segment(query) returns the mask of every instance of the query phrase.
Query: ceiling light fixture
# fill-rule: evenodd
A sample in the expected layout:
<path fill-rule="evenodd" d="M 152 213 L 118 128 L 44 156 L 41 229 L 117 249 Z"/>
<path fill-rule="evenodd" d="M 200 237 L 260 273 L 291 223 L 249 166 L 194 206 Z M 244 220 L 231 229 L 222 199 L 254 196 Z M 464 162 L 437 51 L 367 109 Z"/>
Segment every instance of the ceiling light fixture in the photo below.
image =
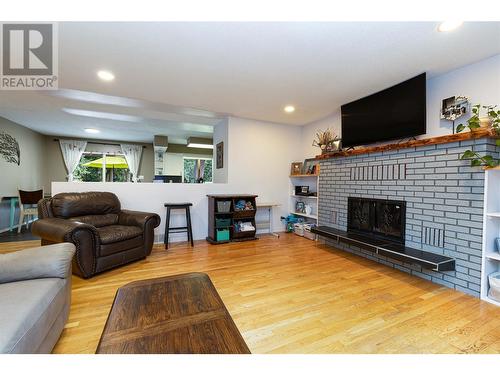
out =
<path fill-rule="evenodd" d="M 293 113 L 295 111 L 295 107 L 291 105 L 288 105 L 284 107 L 284 111 L 287 113 Z"/>
<path fill-rule="evenodd" d="M 463 21 L 443 21 L 438 27 L 438 31 L 441 32 L 446 32 L 454 30 L 461 26 L 463 23 Z"/>
<path fill-rule="evenodd" d="M 100 130 L 92 128 L 85 128 L 85 130 L 84 128 L 85 132 L 92 134 L 95 134 L 100 133 Z"/>
<path fill-rule="evenodd" d="M 187 147 L 195 148 L 212 149 L 213 149 L 213 140 L 211 139 L 195 137 L 189 137 L 187 143 Z"/>
<path fill-rule="evenodd" d="M 113 81 L 115 78 L 114 74 L 112 72 L 104 70 L 101 70 L 97 72 L 97 75 L 101 80 L 106 81 Z"/>

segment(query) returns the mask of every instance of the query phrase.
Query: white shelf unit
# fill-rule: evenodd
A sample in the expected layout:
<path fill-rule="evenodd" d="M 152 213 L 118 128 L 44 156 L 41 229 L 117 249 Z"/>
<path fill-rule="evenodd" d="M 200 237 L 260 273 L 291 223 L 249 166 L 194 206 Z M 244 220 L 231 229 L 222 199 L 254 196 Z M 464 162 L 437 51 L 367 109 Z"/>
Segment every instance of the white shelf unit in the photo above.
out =
<path fill-rule="evenodd" d="M 494 304 L 500 306 L 500 302 L 492 299 L 488 297 L 489 284 L 487 276 L 494 272 L 500 271 L 500 254 L 496 246 L 496 238 L 500 238 L 500 170 L 496 169 L 485 170 L 484 210 L 483 231 L 481 282 L 481 299 Z"/>
<path fill-rule="evenodd" d="M 289 209 L 290 213 L 300 216 L 304 218 L 306 222 L 311 223 L 318 224 L 318 208 L 319 196 L 303 196 L 295 194 L 295 186 L 309 186 L 309 191 L 312 192 L 318 193 L 319 181 L 319 175 L 290 175 L 290 202 Z M 307 205 L 311 206 L 312 210 L 310 214 L 300 213 L 295 211 L 296 204 L 298 201 L 303 202 Z"/>

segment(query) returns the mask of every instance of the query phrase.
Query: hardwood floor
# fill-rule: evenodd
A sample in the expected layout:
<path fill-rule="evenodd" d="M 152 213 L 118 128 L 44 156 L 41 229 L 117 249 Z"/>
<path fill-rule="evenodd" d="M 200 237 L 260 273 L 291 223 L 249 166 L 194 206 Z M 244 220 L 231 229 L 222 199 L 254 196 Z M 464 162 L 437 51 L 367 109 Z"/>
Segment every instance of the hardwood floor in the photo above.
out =
<path fill-rule="evenodd" d="M 131 281 L 190 272 L 205 272 L 209 275 L 252 353 L 500 353 L 500 308 L 459 292 L 440 286 L 366 259 L 289 234 L 280 237 L 264 236 L 257 241 L 214 246 L 199 240 L 193 249 L 184 243 L 174 244 L 166 252 L 161 245 L 155 247 L 151 256 L 146 259 L 100 275 L 89 280 L 73 277 L 72 305 L 68 323 L 55 349 L 54 353 L 94 353 L 97 346 L 117 288 Z M 0 244 L 0 252 L 20 249 L 37 245 L 37 240 L 28 242 Z"/>

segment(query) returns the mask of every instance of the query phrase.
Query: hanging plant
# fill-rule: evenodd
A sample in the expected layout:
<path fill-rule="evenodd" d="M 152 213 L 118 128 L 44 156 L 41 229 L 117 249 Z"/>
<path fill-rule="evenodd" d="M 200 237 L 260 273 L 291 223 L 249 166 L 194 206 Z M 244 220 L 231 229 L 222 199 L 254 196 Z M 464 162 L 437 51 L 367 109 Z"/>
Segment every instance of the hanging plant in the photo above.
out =
<path fill-rule="evenodd" d="M 495 111 L 496 106 L 482 106 L 479 104 L 472 106 L 472 115 L 469 119 L 466 124 L 461 124 L 456 127 L 457 134 L 467 129 L 468 129 L 472 132 L 482 127 L 485 128 L 489 128 L 493 129 L 497 137 L 500 137 L 500 111 Z M 461 160 L 470 160 L 472 166 L 496 167 L 500 165 L 500 160 L 490 155 L 482 155 L 472 150 L 467 150 L 460 157 Z M 486 111 L 486 116 L 480 118 L 481 108 Z M 496 146 L 500 146 L 500 139 L 496 139 Z"/>
<path fill-rule="evenodd" d="M 8 163 L 14 163 L 20 166 L 20 149 L 17 140 L 8 134 L 4 132 L 0 132 L 0 153 L 3 157 Z"/>

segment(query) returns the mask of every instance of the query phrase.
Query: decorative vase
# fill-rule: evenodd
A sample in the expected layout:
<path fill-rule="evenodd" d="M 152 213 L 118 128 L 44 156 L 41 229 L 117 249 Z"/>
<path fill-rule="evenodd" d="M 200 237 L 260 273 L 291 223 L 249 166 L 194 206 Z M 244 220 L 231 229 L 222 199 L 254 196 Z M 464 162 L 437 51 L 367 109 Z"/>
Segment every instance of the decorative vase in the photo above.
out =
<path fill-rule="evenodd" d="M 309 205 L 305 205 L 305 214 L 310 215 L 311 215 L 312 211 L 312 207 Z"/>

